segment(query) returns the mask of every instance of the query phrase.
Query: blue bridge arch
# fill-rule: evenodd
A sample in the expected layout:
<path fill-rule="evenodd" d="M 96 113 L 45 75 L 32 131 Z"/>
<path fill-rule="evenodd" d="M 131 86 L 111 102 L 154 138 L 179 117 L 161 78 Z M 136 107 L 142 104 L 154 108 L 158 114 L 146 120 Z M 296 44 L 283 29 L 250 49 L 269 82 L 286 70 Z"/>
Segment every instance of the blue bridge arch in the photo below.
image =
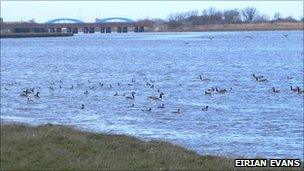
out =
<path fill-rule="evenodd" d="M 118 20 L 124 22 L 136 22 L 134 20 L 122 17 L 111 17 L 102 19 L 96 18 L 95 21 L 97 23 L 101 23 L 110 22 L 114 20 Z"/>
<path fill-rule="evenodd" d="M 69 21 L 73 23 L 85 23 L 82 21 L 77 19 L 67 18 L 60 18 L 56 19 L 53 19 L 46 22 L 46 23 L 50 24 L 61 23 L 65 23 L 65 21 Z"/>

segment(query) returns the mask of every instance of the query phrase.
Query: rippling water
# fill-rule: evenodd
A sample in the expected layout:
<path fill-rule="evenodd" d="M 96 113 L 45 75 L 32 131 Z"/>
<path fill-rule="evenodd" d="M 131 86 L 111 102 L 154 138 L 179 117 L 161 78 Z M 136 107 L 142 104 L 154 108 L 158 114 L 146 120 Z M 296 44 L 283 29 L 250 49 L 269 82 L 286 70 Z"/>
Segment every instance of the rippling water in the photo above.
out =
<path fill-rule="evenodd" d="M 53 123 L 71 125 L 91 131 L 116 133 L 133 135 L 143 139 L 155 139 L 167 141 L 192 149 L 202 154 L 233 156 L 280 158 L 287 157 L 303 159 L 303 96 L 291 91 L 289 86 L 299 86 L 303 89 L 303 31 L 276 32 L 221 32 L 187 33 L 102 34 L 80 35 L 64 38 L 41 38 L 1 39 L 1 120 L 23 122 L 33 124 Z M 19 95 L 24 89 L 34 87 L 40 92 L 40 99 L 30 95 L 30 101 Z M 210 95 L 204 95 L 205 91 L 212 87 L 229 90 L 224 95 L 214 92 Z M 270 82 L 260 83 L 255 81 L 251 74 L 264 75 Z M 158 89 L 165 94 L 161 101 L 151 100 L 146 97 L 159 95 Z M 126 99 L 132 91 L 136 92 L 134 101 Z M 280 93 L 271 93 L 272 86 L 280 90 Z M 208 111 L 200 110 L 206 105 L 210 106 Z M 199 75 L 210 80 L 200 81 Z M 156 108 L 163 102 L 166 108 Z M 171 113 L 181 108 L 181 114 Z M 141 111 L 149 108 L 153 110 L 150 112 Z M 87 89 L 89 94 L 83 94 Z M 147 82 L 155 87 L 148 86 Z M 81 109 L 83 103 L 85 108 Z"/>

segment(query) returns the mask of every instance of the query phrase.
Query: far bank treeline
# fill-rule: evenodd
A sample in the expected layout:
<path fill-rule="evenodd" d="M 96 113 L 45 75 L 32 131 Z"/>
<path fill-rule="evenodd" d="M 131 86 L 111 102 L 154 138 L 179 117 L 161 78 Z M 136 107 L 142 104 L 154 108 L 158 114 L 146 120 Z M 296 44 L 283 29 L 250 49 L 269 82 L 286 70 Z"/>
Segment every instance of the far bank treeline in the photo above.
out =
<path fill-rule="evenodd" d="M 254 7 L 247 7 L 243 9 L 229 9 L 222 11 L 217 9 L 211 6 L 210 8 L 202 10 L 201 12 L 197 10 L 186 12 L 178 13 L 174 13 L 170 14 L 167 20 L 157 19 L 145 19 L 150 21 L 154 25 L 166 25 L 170 28 L 173 29 L 183 25 L 190 25 L 188 24 L 194 25 L 217 24 L 231 24 L 254 23 L 262 23 L 285 22 L 299 22 L 304 21 L 304 17 L 297 19 L 291 16 L 284 17 L 278 12 L 271 17 L 261 13 Z"/>

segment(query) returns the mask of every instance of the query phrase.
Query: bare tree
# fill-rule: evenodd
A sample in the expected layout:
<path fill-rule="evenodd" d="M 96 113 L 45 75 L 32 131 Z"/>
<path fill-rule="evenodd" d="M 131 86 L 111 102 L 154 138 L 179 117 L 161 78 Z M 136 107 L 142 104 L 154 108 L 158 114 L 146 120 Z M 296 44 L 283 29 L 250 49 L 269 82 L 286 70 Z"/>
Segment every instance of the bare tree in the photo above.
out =
<path fill-rule="evenodd" d="M 246 22 L 252 22 L 257 15 L 258 13 L 259 12 L 255 9 L 257 8 L 252 7 L 248 7 L 242 10 L 242 14 Z"/>
<path fill-rule="evenodd" d="M 183 24 L 181 23 L 186 20 L 186 14 L 184 13 L 172 13 L 171 15 L 170 13 L 168 20 L 169 18 L 169 27 L 171 28 L 175 28 Z"/>
<path fill-rule="evenodd" d="M 217 10 L 215 9 L 217 8 L 211 7 L 202 11 L 202 16 L 199 18 L 202 20 L 201 23 L 218 23 L 222 22 L 223 16 L 222 12 Z"/>
<path fill-rule="evenodd" d="M 268 16 L 264 14 L 260 14 L 262 15 L 256 15 L 255 19 L 254 17 L 254 22 L 268 22 L 270 20 Z"/>
<path fill-rule="evenodd" d="M 282 19 L 282 21 L 287 22 L 296 22 L 297 20 L 291 16 L 289 16 L 287 17 Z"/>
<path fill-rule="evenodd" d="M 273 19 L 276 21 L 280 21 L 282 19 L 282 15 L 278 12 L 277 11 L 274 15 Z"/>
<path fill-rule="evenodd" d="M 224 11 L 223 15 L 224 17 L 225 22 L 232 23 L 237 23 L 241 21 L 241 19 L 240 12 L 236 9 L 232 10 L 228 10 Z"/>
<path fill-rule="evenodd" d="M 199 11 L 197 10 L 192 10 L 194 11 L 190 11 L 186 13 L 187 18 L 196 17 L 199 15 Z"/>
<path fill-rule="evenodd" d="M 199 11 L 195 10 L 196 11 L 191 11 L 187 13 L 187 17 L 188 15 L 187 20 L 188 21 L 195 25 L 198 24 L 200 24 L 200 20 Z"/>

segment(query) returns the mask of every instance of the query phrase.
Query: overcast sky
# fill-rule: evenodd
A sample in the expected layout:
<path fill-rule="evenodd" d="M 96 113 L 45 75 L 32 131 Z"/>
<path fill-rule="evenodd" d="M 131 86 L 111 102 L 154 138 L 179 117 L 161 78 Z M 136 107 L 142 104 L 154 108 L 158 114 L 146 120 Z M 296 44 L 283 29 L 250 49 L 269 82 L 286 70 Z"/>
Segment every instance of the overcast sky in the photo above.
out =
<path fill-rule="evenodd" d="M 284 17 L 288 16 L 292 16 L 298 19 L 303 16 L 303 1 L 224 1 L 174 1 L 113 1 L 88 1 L 43 1 L 1 1 L 1 17 L 6 21 L 17 21 L 34 19 L 39 22 L 45 22 L 51 19 L 64 17 L 80 19 L 84 21 L 91 22 L 95 21 L 95 18 L 118 17 L 126 17 L 131 19 L 158 18 L 166 19 L 170 13 L 177 12 L 185 12 L 191 10 L 200 10 L 213 6 L 220 10 L 236 8 L 240 9 L 249 6 L 256 7 L 260 12 L 272 17 L 275 12 L 280 12 Z"/>

